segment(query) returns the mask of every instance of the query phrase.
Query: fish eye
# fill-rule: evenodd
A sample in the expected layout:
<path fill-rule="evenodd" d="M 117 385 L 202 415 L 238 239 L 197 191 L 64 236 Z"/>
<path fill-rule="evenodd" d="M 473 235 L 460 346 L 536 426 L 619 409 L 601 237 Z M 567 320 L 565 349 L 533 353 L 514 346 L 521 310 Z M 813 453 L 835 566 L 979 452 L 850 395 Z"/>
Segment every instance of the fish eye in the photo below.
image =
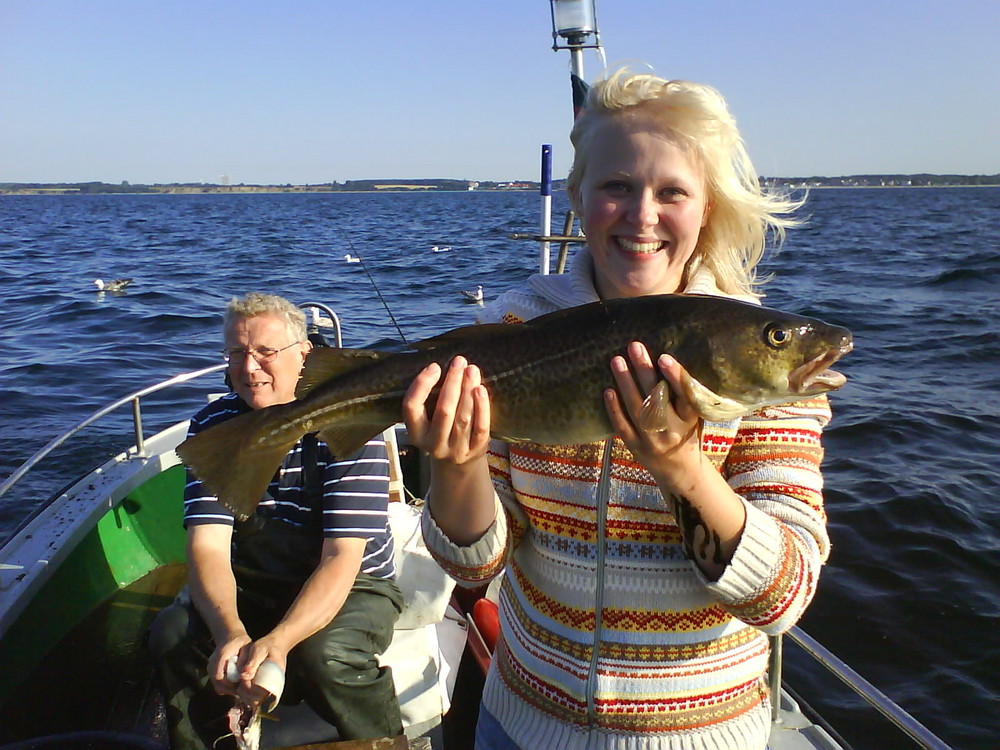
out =
<path fill-rule="evenodd" d="M 776 348 L 781 348 L 788 344 L 792 339 L 792 335 L 790 330 L 777 324 L 771 324 L 766 328 L 764 333 L 765 339 L 769 346 Z"/>

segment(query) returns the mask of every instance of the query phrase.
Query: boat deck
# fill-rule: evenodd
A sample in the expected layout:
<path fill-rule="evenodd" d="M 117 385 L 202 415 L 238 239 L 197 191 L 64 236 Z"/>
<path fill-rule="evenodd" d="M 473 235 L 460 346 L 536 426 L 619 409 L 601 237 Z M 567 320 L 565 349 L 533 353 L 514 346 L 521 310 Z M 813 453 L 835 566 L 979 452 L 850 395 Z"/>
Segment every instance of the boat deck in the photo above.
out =
<path fill-rule="evenodd" d="M 146 633 L 157 612 L 171 602 L 186 577 L 186 565 L 176 564 L 161 567 L 121 590 L 87 616 L 46 655 L 40 667 L 0 711 L 0 741 L 9 742 L 55 734 L 86 731 L 141 735 L 166 745 L 162 707 L 146 645 Z M 94 740 L 94 747 L 107 747 L 107 740 Z M 51 710 L 55 705 L 68 707 L 57 712 Z"/>

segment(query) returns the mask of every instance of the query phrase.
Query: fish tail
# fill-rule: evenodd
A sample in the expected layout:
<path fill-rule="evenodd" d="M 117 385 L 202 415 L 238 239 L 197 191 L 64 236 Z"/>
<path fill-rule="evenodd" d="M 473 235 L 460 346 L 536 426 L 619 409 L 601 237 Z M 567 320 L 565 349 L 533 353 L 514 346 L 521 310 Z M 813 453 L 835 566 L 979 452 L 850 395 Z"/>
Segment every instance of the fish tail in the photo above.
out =
<path fill-rule="evenodd" d="M 246 519 L 256 508 L 284 457 L 304 433 L 296 431 L 283 431 L 281 439 L 274 433 L 273 426 L 283 420 L 282 410 L 285 404 L 252 411 L 228 420 L 190 437 L 178 446 L 177 453 L 198 479 L 218 498 L 220 502 L 241 520 Z"/>

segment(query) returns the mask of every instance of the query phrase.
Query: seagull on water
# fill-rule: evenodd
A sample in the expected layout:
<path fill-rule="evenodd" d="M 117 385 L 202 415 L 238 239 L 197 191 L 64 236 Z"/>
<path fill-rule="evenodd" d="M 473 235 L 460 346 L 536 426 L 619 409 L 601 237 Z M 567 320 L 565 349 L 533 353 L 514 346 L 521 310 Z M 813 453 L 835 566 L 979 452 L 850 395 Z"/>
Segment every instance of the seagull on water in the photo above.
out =
<path fill-rule="evenodd" d="M 132 279 L 128 278 L 116 279 L 106 282 L 99 278 L 94 280 L 94 283 L 98 290 L 102 292 L 121 292 L 132 283 Z"/>
<path fill-rule="evenodd" d="M 462 290 L 461 293 L 465 301 L 476 303 L 482 303 L 484 298 L 483 295 L 483 289 L 482 285 L 478 285 L 475 291 Z"/>
<path fill-rule="evenodd" d="M 350 254 L 344 255 L 344 260 L 348 263 L 360 263 L 360 257 L 356 257 Z"/>
<path fill-rule="evenodd" d="M 447 252 L 451 250 L 450 246 L 441 247 L 435 244 L 432 248 L 432 252 L 436 253 L 443 252 Z"/>

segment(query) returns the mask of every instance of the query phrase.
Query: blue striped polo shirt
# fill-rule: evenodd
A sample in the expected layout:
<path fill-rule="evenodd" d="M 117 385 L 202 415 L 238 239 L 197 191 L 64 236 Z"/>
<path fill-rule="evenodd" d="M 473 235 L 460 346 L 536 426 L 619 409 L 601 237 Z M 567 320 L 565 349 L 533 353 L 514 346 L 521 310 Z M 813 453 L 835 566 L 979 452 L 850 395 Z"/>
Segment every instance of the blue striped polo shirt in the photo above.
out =
<path fill-rule="evenodd" d="M 385 442 L 380 433 L 352 456 L 341 459 L 331 455 L 325 443 L 317 440 L 317 464 L 323 480 L 323 534 L 325 538 L 350 537 L 367 539 L 360 572 L 383 578 L 395 578 L 392 536 L 388 526 L 388 507 L 389 465 Z M 316 523 L 314 511 L 303 490 L 305 478 L 302 469 L 302 444 L 300 440 L 283 460 L 256 511 L 259 515 L 299 526 Z M 234 526 L 234 515 L 188 470 L 184 502 L 184 528 L 204 524 L 225 524 Z M 250 411 L 250 407 L 235 393 L 230 393 L 205 406 L 189 423 L 188 437 L 240 414 Z"/>

